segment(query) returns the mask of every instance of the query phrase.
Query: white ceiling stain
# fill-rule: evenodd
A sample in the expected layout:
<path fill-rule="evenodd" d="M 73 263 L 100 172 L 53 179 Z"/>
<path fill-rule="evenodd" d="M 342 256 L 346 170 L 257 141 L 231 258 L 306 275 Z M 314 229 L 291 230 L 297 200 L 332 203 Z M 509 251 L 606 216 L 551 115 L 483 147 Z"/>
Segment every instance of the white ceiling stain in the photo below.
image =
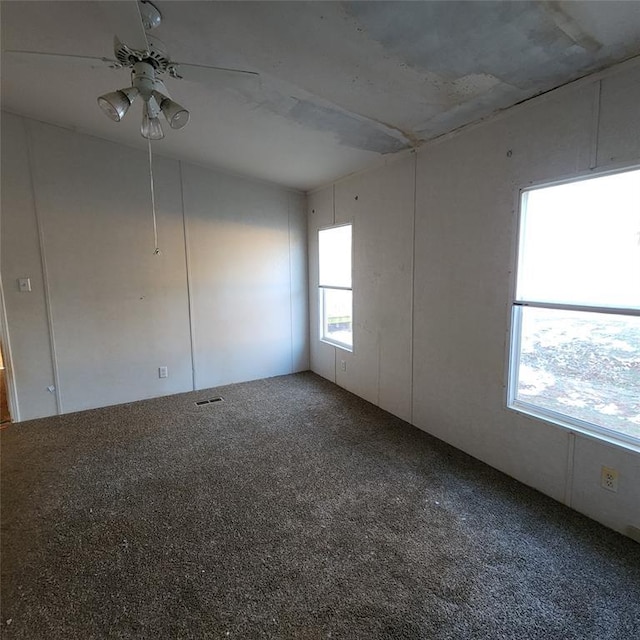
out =
<path fill-rule="evenodd" d="M 561 30 L 577 45 L 586 51 L 594 52 L 601 48 L 602 44 L 597 41 L 593 36 L 581 30 L 580 25 L 574 20 L 564 11 L 560 2 L 556 1 L 544 1 L 540 3 L 544 9 L 548 11 L 549 15 L 557 27 Z"/>
<path fill-rule="evenodd" d="M 505 1 L 466 2 L 201 2 L 156 0 L 164 21 L 152 34 L 164 42 L 173 60 L 258 71 L 262 81 L 254 88 L 223 81 L 205 84 L 167 79 L 173 98 L 192 111 L 191 123 L 180 131 L 167 130 L 166 139 L 153 144 L 157 152 L 302 189 L 309 189 L 366 166 L 381 155 L 405 149 L 606 66 L 640 54 L 640 2 L 596 1 L 587 2 Z M 139 136 L 139 105 L 118 124 L 107 120 L 96 106 L 96 96 L 129 84 L 128 71 L 49 62 L 45 59 L 23 62 L 2 54 L 2 108 L 143 149 L 146 142 Z M 2 2 L 2 48 L 112 58 L 113 29 L 109 20 L 109 2 L 25 2 Z"/>
<path fill-rule="evenodd" d="M 289 111 L 289 116 L 301 124 L 319 131 L 325 131 L 333 133 L 338 139 L 339 143 L 351 147 L 383 154 L 396 152 L 408 147 L 408 140 L 402 141 L 384 131 L 385 125 L 378 123 L 332 108 L 323 107 L 308 101 L 297 100 L 294 108 Z"/>

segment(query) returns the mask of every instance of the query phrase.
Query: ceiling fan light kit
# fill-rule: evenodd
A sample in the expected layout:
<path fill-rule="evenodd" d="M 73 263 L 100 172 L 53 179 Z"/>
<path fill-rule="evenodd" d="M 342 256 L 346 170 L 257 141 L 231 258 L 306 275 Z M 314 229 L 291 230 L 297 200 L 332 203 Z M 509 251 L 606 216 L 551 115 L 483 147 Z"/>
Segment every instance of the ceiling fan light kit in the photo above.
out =
<path fill-rule="evenodd" d="M 158 117 L 161 111 L 172 129 L 182 129 L 189 121 L 190 115 L 188 110 L 172 100 L 160 77 L 164 74 L 173 79 L 200 82 L 223 82 L 231 77 L 247 86 L 254 86 L 260 75 L 254 71 L 172 61 L 163 42 L 146 33 L 162 24 L 162 14 L 149 0 L 122 0 L 118 2 L 100 3 L 112 18 L 116 19 L 128 43 L 122 42 L 118 36 L 114 37 L 114 59 L 102 57 L 64 54 L 22 50 L 10 50 L 2 52 L 20 60 L 32 60 L 42 58 L 57 62 L 70 62 L 100 69 L 105 63 L 111 69 L 131 69 L 131 86 L 99 96 L 97 101 L 100 108 L 113 122 L 121 122 L 136 97 L 140 95 L 144 101 L 141 134 L 148 139 L 161 139 L 164 135 Z"/>
<path fill-rule="evenodd" d="M 105 94 L 97 99 L 100 107 L 107 116 L 116 122 L 120 121 L 124 116 L 136 97 L 140 95 L 144 101 L 141 134 L 144 138 L 155 140 L 162 139 L 164 135 L 158 116 L 162 112 L 172 129 L 180 129 L 188 123 L 190 116 L 189 111 L 171 99 L 163 82 L 156 78 L 155 69 L 151 61 L 142 60 L 133 64 L 132 77 L 132 87 L 127 88 Z"/>
<path fill-rule="evenodd" d="M 158 41 L 149 41 L 145 34 L 146 46 L 144 51 L 133 49 L 124 44 L 116 37 L 114 45 L 115 53 L 120 65 L 131 67 L 132 86 L 102 95 L 97 100 L 102 111 L 115 122 L 120 122 L 137 96 L 140 95 L 144 101 L 141 128 L 141 135 L 148 140 L 158 140 L 164 138 L 164 133 L 158 116 L 162 113 L 172 129 L 180 129 L 188 123 L 190 116 L 189 111 L 171 99 L 165 85 L 156 75 L 168 70 L 168 60 L 162 44 Z M 153 4 L 144 0 L 139 5 L 141 21 L 145 32 L 156 27 L 161 23 L 161 14 Z"/>

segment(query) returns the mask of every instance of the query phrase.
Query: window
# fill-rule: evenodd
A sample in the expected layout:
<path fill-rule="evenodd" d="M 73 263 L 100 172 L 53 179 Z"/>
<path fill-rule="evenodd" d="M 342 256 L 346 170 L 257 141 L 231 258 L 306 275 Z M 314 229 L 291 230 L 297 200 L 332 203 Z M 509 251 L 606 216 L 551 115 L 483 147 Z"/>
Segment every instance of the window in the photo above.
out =
<path fill-rule="evenodd" d="M 512 311 L 512 330 L 508 404 L 511 408 L 620 443 L 640 445 L 640 169 L 524 191 L 521 200 L 518 267 L 515 298 Z"/>
<path fill-rule="evenodd" d="M 319 283 L 320 305 L 320 339 L 351 351 L 353 345 L 352 328 L 352 224 L 347 224 L 319 230 Z"/>

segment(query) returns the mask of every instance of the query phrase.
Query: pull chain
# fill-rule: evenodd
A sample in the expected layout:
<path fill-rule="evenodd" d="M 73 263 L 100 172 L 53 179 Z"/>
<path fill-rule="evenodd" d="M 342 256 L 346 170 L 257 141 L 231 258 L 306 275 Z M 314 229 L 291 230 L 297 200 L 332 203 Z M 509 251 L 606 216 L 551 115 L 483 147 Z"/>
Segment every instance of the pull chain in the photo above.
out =
<path fill-rule="evenodd" d="M 152 158 L 151 141 L 152 140 L 148 139 L 149 172 L 150 178 L 151 199 L 152 209 L 153 228 L 154 238 L 154 255 L 159 255 L 161 252 L 158 245 L 157 223 L 156 219 L 155 198 Z"/>

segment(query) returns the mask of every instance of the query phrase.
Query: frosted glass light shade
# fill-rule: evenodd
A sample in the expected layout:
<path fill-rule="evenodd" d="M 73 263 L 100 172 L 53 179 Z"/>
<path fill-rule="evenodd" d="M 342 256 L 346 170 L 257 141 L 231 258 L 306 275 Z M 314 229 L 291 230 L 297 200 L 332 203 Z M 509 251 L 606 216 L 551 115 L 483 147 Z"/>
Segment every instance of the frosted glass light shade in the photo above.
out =
<path fill-rule="evenodd" d="M 138 94 L 138 90 L 132 87 L 119 90 L 102 95 L 97 100 L 99 106 L 107 116 L 115 122 L 119 122 L 124 116 Z"/>
<path fill-rule="evenodd" d="M 177 130 L 183 127 L 189 122 L 190 114 L 185 108 L 170 100 L 164 101 L 161 108 L 171 127 L 172 128 Z M 165 104 L 169 101 L 169 105 Z"/>
<path fill-rule="evenodd" d="M 154 96 L 159 105 L 161 110 L 172 129 L 180 129 L 188 123 L 190 118 L 190 114 L 188 110 L 169 98 L 157 92 L 154 92 Z"/>

